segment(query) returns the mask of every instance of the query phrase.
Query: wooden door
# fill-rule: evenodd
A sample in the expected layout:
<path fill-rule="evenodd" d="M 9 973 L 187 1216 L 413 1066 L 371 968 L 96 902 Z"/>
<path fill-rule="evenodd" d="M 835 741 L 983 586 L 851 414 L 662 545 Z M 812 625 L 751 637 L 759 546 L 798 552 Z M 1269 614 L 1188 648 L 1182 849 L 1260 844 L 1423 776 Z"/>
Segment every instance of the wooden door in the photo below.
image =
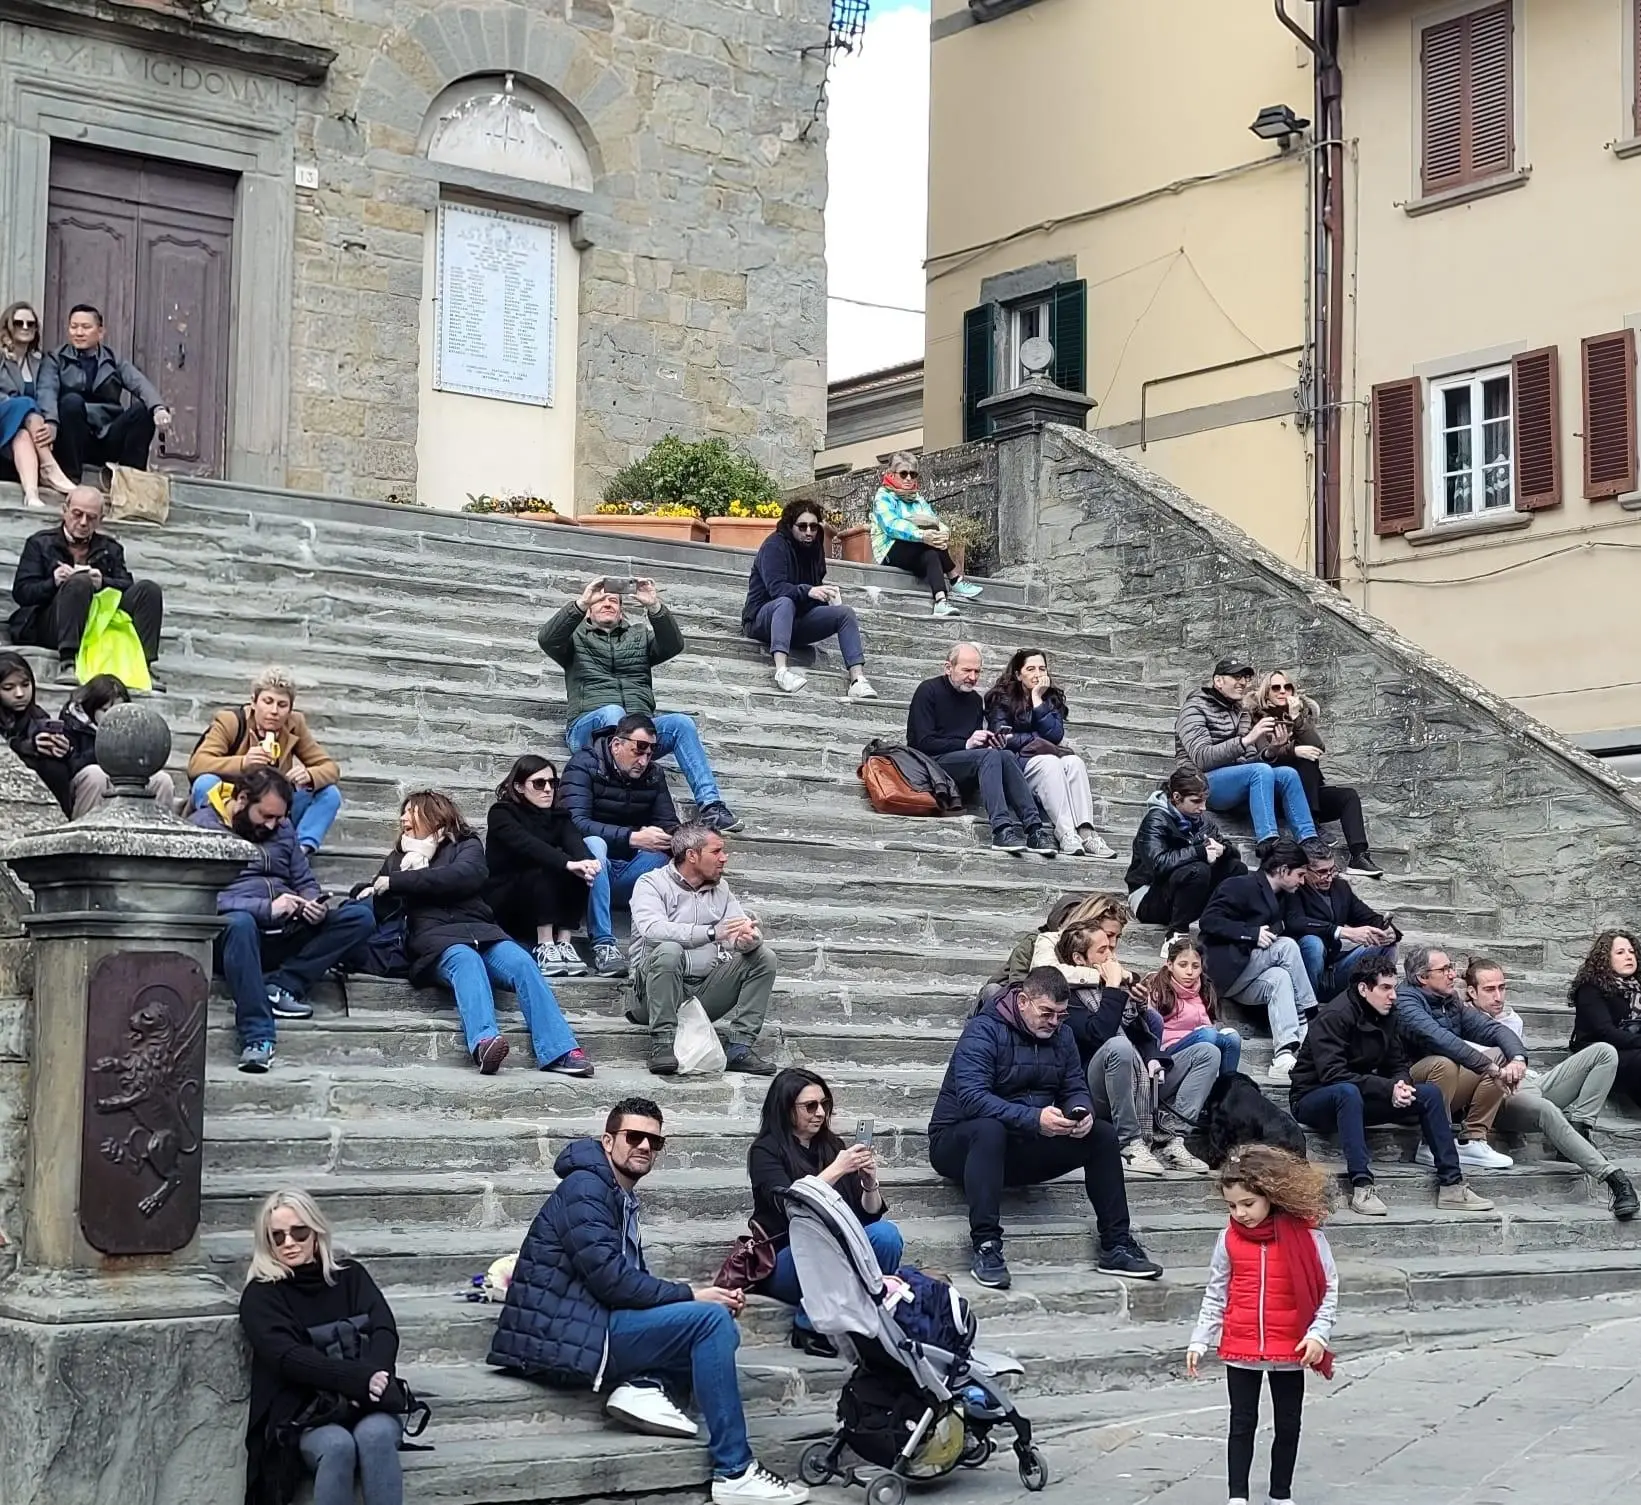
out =
<path fill-rule="evenodd" d="M 107 344 L 139 366 L 166 398 L 175 422 L 156 450 L 156 465 L 180 473 L 221 475 L 227 448 L 229 328 L 236 179 L 230 175 L 154 159 L 61 146 L 53 150 L 48 221 L 47 290 L 43 318 L 49 349 L 64 341 L 68 310 L 78 302 L 91 303 L 104 311 Z"/>

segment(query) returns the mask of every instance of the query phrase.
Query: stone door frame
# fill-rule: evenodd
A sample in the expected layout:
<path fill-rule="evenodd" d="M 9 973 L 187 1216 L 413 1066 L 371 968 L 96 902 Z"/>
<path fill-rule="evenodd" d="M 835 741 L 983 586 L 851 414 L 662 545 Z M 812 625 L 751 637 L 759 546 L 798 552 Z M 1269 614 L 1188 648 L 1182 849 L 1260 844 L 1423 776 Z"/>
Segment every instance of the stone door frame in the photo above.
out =
<path fill-rule="evenodd" d="M 5 298 L 24 296 L 43 306 L 51 146 L 54 140 L 217 168 L 239 176 L 231 295 L 225 480 L 283 486 L 289 394 L 295 193 L 294 146 L 297 88 L 292 82 L 102 40 L 6 24 L 0 26 L 0 262 L 6 271 Z M 48 332 L 47 349 L 61 344 L 61 332 Z"/>

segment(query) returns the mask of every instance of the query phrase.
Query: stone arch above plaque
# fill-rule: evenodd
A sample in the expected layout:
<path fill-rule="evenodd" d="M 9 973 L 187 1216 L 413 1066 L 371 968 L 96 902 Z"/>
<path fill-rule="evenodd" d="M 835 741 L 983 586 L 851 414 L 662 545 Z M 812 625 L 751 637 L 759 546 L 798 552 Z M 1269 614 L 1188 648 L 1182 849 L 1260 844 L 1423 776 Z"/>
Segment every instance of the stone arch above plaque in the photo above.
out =
<path fill-rule="evenodd" d="M 422 147 L 429 161 L 483 171 L 520 180 L 585 191 L 593 190 L 595 176 L 589 155 L 568 115 L 542 91 L 510 73 L 463 79 L 443 90 L 430 106 L 422 131 Z"/>

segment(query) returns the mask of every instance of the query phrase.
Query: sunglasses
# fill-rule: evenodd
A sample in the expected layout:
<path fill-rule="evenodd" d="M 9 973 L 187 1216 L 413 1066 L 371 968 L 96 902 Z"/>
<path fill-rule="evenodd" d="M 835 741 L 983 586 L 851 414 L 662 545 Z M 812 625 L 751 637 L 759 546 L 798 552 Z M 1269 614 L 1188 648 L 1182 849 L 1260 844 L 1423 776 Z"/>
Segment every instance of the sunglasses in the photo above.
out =
<path fill-rule="evenodd" d="M 11 321 L 14 328 L 25 329 L 31 329 L 37 327 L 37 321 L 30 318 L 26 318 L 16 317 Z"/>
<path fill-rule="evenodd" d="M 534 790 L 543 791 L 553 786 L 557 782 L 552 776 L 541 775 L 528 778 L 525 782 L 526 787 Z"/>
<path fill-rule="evenodd" d="M 657 1154 L 663 1151 L 667 1141 L 665 1135 L 642 1130 L 621 1129 L 616 1137 L 623 1139 L 629 1149 L 638 1149 L 648 1146 Z"/>
<path fill-rule="evenodd" d="M 630 738 L 623 738 L 637 755 L 645 759 L 654 755 L 658 745 L 655 741 Z"/>
<path fill-rule="evenodd" d="M 297 1224 L 287 1229 L 270 1229 L 270 1240 L 276 1248 L 284 1246 L 287 1240 L 294 1245 L 306 1244 L 313 1236 L 313 1231 L 309 1226 Z"/>
<path fill-rule="evenodd" d="M 814 1114 L 828 1114 L 831 1110 L 831 1103 L 823 1100 L 815 1101 L 799 1101 L 794 1105 L 799 1111 Z"/>
<path fill-rule="evenodd" d="M 793 523 L 793 530 L 796 532 L 815 532 L 819 530 L 819 524 L 815 522 L 806 522 L 801 521 Z"/>
<path fill-rule="evenodd" d="M 898 479 L 907 480 L 914 480 L 919 479 L 920 473 L 914 470 L 902 470 L 895 473 Z"/>
<path fill-rule="evenodd" d="M 1270 687 L 1272 692 L 1290 692 L 1295 688 L 1292 684 L 1281 682 L 1273 682 Z"/>

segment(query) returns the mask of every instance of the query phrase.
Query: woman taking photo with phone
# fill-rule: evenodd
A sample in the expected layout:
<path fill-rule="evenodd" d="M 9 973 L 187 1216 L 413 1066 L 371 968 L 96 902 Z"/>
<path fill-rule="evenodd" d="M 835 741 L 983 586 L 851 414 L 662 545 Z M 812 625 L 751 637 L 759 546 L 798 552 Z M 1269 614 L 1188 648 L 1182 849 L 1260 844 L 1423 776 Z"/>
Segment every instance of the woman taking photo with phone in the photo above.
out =
<path fill-rule="evenodd" d="M 779 1194 L 803 1177 L 818 1176 L 836 1190 L 863 1225 L 882 1271 L 893 1274 L 899 1267 L 904 1245 L 900 1230 L 886 1216 L 887 1207 L 878 1183 L 878 1168 L 870 1143 L 845 1144 L 831 1126 L 835 1100 L 824 1078 L 804 1068 L 792 1067 L 781 1070 L 772 1080 L 763 1105 L 760 1130 L 749 1151 L 748 1167 L 755 1205 L 751 1220 L 778 1251 L 774 1271 L 753 1290 L 797 1308 L 791 1336 L 791 1346 L 811 1354 L 832 1357 L 838 1352 L 830 1339 L 811 1328 L 800 1304 L 802 1293 L 789 1245 L 788 1218 Z"/>

